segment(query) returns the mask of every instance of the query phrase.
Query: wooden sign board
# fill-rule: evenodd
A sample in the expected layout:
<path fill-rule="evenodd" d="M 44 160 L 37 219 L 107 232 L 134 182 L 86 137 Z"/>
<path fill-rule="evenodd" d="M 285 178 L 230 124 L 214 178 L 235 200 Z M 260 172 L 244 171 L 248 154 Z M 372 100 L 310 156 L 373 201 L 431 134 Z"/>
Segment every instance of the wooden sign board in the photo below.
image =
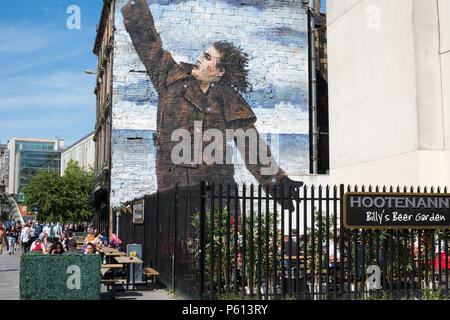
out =
<path fill-rule="evenodd" d="M 415 229 L 446 228 L 450 228 L 450 194 L 410 193 L 384 193 L 362 192 L 348 192 L 344 194 L 343 207 L 344 224 L 346 228 L 377 228 L 388 229 L 386 228 L 406 229 L 417 228 Z"/>
<path fill-rule="evenodd" d="M 140 200 L 133 203 L 133 223 L 137 224 L 141 224 L 144 223 L 144 200 Z"/>

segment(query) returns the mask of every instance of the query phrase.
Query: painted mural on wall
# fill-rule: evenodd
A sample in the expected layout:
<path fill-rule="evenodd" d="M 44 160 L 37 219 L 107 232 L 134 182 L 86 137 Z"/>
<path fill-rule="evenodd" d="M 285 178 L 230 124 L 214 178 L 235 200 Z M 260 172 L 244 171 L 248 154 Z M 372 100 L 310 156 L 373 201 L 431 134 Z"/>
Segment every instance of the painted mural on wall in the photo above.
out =
<path fill-rule="evenodd" d="M 203 180 L 216 183 L 256 183 L 282 186 L 299 186 L 300 175 L 308 173 L 309 168 L 307 96 L 306 24 L 305 15 L 299 1 L 246 1 L 244 5 L 237 1 L 152 1 L 137 0 L 130 2 L 122 1 L 116 23 L 118 27 L 115 53 L 114 90 L 117 95 L 113 109 L 113 157 L 111 205 L 137 198 L 136 186 L 141 185 L 142 195 L 154 192 L 155 186 L 160 190 L 198 183 Z M 135 51 L 134 56 L 120 49 L 121 44 L 132 47 Z M 141 184 L 135 182 L 146 175 Z"/>

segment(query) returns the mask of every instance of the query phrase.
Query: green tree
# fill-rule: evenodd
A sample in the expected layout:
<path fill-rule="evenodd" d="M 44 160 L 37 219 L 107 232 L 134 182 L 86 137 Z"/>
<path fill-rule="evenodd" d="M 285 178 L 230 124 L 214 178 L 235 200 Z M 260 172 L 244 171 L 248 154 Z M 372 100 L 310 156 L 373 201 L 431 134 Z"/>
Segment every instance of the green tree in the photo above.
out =
<path fill-rule="evenodd" d="M 31 178 L 30 182 L 27 186 L 23 187 L 22 191 L 25 195 L 25 205 L 32 209 L 36 204 L 41 208 L 37 216 L 37 220 L 43 221 L 80 222 L 91 221 L 92 218 L 91 207 L 87 202 L 91 189 L 93 178 L 93 174 L 91 171 L 87 172 L 80 168 L 78 162 L 71 160 L 68 164 L 64 174 L 61 178 L 56 170 L 40 170 L 38 174 Z"/>
<path fill-rule="evenodd" d="M 62 183 L 62 193 L 61 197 L 64 204 L 62 214 L 65 220 L 63 221 L 78 222 L 84 222 L 91 221 L 93 216 L 92 211 L 92 206 L 88 204 L 88 199 L 92 191 L 93 175 L 92 169 L 87 172 L 80 168 L 78 162 L 71 160 L 68 164 L 65 172 L 61 179 Z"/>
<path fill-rule="evenodd" d="M 60 178 L 58 172 L 54 169 L 49 170 L 41 169 L 38 174 L 30 179 L 30 183 L 21 189 L 25 196 L 25 205 L 29 208 L 33 208 L 36 204 L 41 208 L 37 216 L 37 220 L 52 220 L 54 221 L 61 220 L 60 209 L 61 211 L 61 200 L 59 197 L 61 191 Z"/>

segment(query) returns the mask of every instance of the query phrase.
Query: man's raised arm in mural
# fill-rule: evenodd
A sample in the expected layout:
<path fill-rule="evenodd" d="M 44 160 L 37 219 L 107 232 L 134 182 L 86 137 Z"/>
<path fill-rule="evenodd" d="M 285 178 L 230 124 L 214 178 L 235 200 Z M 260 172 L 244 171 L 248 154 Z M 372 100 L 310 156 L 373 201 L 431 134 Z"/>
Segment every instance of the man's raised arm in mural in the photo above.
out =
<path fill-rule="evenodd" d="M 133 42 L 136 51 L 144 65 L 149 75 L 154 86 L 157 91 L 165 86 L 163 76 L 167 74 L 167 71 L 175 66 L 175 62 L 170 53 L 162 49 L 162 41 L 155 27 L 153 17 L 145 0 L 140 0 L 136 1 L 131 1 L 121 9 L 124 19 L 124 24 Z"/>
<path fill-rule="evenodd" d="M 185 185 L 198 184 L 201 180 L 222 183 L 234 183 L 234 168 L 226 154 L 227 146 L 225 136 L 230 132 L 249 170 L 261 185 L 283 187 L 287 194 L 289 187 L 295 188 L 301 186 L 302 182 L 291 180 L 277 164 L 268 147 L 255 128 L 256 117 L 240 93 L 251 90 L 251 86 L 247 81 L 248 70 L 246 68 L 248 64 L 247 54 L 243 53 L 241 49 L 226 41 L 216 42 L 197 59 L 196 65 L 184 63 L 177 64 L 170 53 L 162 48 L 162 41 L 155 27 L 153 18 L 146 0 L 135 0 L 126 4 L 121 10 L 125 27 L 139 56 L 143 63 L 159 96 L 157 126 L 157 134 L 154 139 L 157 149 L 156 170 L 159 190 Z M 202 133 L 212 129 L 221 133 L 222 137 L 213 137 L 220 140 L 220 147 L 215 149 L 214 162 L 205 160 L 205 154 L 196 157 L 195 138 L 190 143 L 188 152 L 183 151 L 183 156 L 190 161 L 177 162 L 173 160 L 173 150 L 176 145 L 172 138 L 177 129 L 182 129 L 194 136 L 200 123 Z M 285 208 L 293 210 L 292 201 L 285 201 Z M 206 150 L 203 146 L 206 141 L 200 141 L 201 150 Z M 192 162 L 191 152 L 194 148 L 194 158 Z"/>

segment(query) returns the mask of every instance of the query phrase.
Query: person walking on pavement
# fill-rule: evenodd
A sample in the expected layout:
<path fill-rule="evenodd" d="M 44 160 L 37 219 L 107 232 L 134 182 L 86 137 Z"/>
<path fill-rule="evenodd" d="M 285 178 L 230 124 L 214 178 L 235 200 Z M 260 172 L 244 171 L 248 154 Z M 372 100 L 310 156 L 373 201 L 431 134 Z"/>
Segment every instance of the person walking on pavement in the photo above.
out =
<path fill-rule="evenodd" d="M 31 223 L 28 223 L 22 230 L 21 232 L 20 239 L 22 246 L 22 253 L 24 254 L 29 251 L 31 242 L 31 237 L 30 232 L 31 234 L 31 227 L 30 229 Z"/>
<path fill-rule="evenodd" d="M 6 244 L 6 247 L 9 252 L 9 246 L 6 235 L 6 230 L 3 223 L 1 221 L 0 223 L 0 255 L 2 254 L 3 250 L 3 243 Z"/>
<path fill-rule="evenodd" d="M 17 236 L 15 246 L 15 250 L 20 250 L 21 245 L 20 242 L 20 236 L 22 228 L 22 226 L 19 221 L 14 228 L 16 228 Z"/>
<path fill-rule="evenodd" d="M 29 224 L 30 232 L 30 246 L 35 240 L 36 242 L 37 236 L 35 232 L 35 228 L 33 220 L 32 222 L 31 220 Z"/>
<path fill-rule="evenodd" d="M 58 223 L 53 227 L 53 231 L 54 235 L 58 240 L 61 235 L 62 229 L 60 222 L 56 222 Z"/>
<path fill-rule="evenodd" d="M 15 245 L 17 241 L 18 235 L 18 233 L 14 224 L 13 223 L 9 229 L 6 233 L 8 237 L 9 251 L 9 255 L 14 254 L 15 249 Z"/>
<path fill-rule="evenodd" d="M 43 232 L 47 234 L 49 237 L 51 234 L 51 230 L 48 222 L 46 223 L 45 224 L 45 225 L 43 229 Z"/>
<path fill-rule="evenodd" d="M 42 226 L 38 223 L 40 222 L 36 222 L 35 227 L 35 233 L 36 237 L 40 237 L 38 236 L 40 235 L 42 231 Z"/>

